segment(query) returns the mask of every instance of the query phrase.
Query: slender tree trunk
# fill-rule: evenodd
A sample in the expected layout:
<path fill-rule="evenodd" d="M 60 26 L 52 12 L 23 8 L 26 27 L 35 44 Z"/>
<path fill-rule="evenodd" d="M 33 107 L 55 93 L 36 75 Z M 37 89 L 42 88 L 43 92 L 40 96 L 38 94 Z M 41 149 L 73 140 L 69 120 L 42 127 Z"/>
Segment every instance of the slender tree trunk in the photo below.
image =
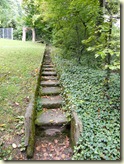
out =
<path fill-rule="evenodd" d="M 77 51 L 78 61 L 79 65 L 81 62 L 81 55 L 80 44 L 80 40 L 79 29 L 78 25 L 76 25 L 76 29 L 77 39 Z"/>
<path fill-rule="evenodd" d="M 99 25 L 101 25 L 102 24 L 104 20 L 103 15 L 103 8 L 105 4 L 104 3 L 105 0 L 99 0 L 100 8 L 99 14 L 98 17 L 96 24 L 96 25 L 98 28 L 99 30 Z M 101 36 L 101 32 L 98 32 L 97 35 L 99 38 Z"/>
<path fill-rule="evenodd" d="M 107 66 L 108 64 L 107 73 L 106 79 L 107 83 L 107 89 L 109 89 L 109 85 L 110 73 L 110 68 L 109 67 L 111 63 L 111 55 L 109 52 L 107 55 Z M 108 50 L 110 48 L 110 44 L 112 31 L 112 15 L 110 15 L 110 21 L 109 19 L 110 25 L 109 30 L 108 43 L 109 41 L 108 46 Z"/>

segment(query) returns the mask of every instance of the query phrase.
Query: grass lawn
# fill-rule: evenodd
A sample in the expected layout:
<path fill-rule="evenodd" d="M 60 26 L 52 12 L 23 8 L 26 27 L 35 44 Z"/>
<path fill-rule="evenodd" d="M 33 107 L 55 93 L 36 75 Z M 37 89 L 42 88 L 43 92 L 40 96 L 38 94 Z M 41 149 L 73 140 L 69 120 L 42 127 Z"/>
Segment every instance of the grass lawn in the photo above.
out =
<path fill-rule="evenodd" d="M 0 142 L 0 159 L 7 159 L 7 160 L 12 158 L 12 151 L 15 143 L 15 147 L 19 145 L 18 136 L 22 139 L 24 134 L 24 130 L 22 129 L 24 116 L 27 105 L 29 103 L 31 96 L 34 91 L 37 77 L 38 70 L 42 59 L 45 46 L 41 44 L 30 42 L 14 41 L 10 40 L 0 39 L 0 137 L 1 135 Z M 20 150 L 22 148 L 21 144 L 20 146 Z M 22 130 L 21 132 L 20 134 L 20 130 Z"/>

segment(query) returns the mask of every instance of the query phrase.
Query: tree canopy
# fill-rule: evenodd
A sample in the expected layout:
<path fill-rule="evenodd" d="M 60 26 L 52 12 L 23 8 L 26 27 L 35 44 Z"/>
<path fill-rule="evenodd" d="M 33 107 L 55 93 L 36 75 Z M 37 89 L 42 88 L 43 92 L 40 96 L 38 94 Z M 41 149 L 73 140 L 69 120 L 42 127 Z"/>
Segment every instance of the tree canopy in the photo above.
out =
<path fill-rule="evenodd" d="M 117 22 L 120 16 L 120 2 L 115 0 L 114 1 L 108 0 L 104 1 L 100 0 L 86 1 L 79 0 L 75 1 L 71 0 L 59 0 L 57 1 L 53 0 L 25 0 L 23 5 L 26 13 L 25 17 L 25 21 L 27 25 L 31 26 L 40 27 L 43 35 L 45 35 L 46 40 L 50 40 L 53 44 L 61 49 L 64 56 L 67 57 L 72 56 L 77 59 L 80 64 L 82 59 L 84 56 L 89 64 L 91 59 L 93 65 L 101 66 L 105 69 L 115 70 L 119 70 L 120 64 L 120 60 L 119 55 L 120 57 L 119 36 L 119 27 L 116 26 L 116 22 Z"/>
<path fill-rule="evenodd" d="M 72 57 L 76 59 L 80 63 L 84 62 L 91 65 L 96 67 L 100 67 L 107 70 L 108 79 L 110 70 L 120 70 L 120 32 L 119 34 L 120 29 L 116 25 L 119 19 L 120 15 L 120 2 L 115 0 L 106 0 L 105 2 L 102 0 L 87 0 L 89 1 L 81 0 L 74 1 L 72 0 L 57 0 L 59 1 L 51 0 L 23 0 L 23 13 L 21 9 L 18 1 L 10 0 L 7 3 L 5 0 L 1 0 L 0 5 L 0 27 L 15 27 L 20 17 L 17 16 L 23 15 L 23 21 L 22 25 L 35 28 L 39 30 L 42 35 L 43 40 L 48 43 L 50 42 L 57 47 L 60 48 L 64 57 Z"/>
<path fill-rule="evenodd" d="M 16 27 L 17 23 L 19 22 L 19 18 L 21 17 L 22 12 L 21 7 L 18 0 L 11 0 L 5 1 L 7 0 L 1 0 L 0 3 L 0 27 Z"/>

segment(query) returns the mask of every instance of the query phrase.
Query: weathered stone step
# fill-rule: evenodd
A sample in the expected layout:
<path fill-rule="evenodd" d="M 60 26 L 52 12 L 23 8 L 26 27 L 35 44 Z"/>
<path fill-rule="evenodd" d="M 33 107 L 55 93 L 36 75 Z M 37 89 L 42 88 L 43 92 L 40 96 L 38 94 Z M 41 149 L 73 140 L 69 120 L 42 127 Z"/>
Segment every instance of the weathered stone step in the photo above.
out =
<path fill-rule="evenodd" d="M 41 70 L 46 71 L 55 71 L 55 69 L 53 68 L 44 68 Z"/>
<path fill-rule="evenodd" d="M 41 86 L 48 86 L 52 87 L 55 86 L 59 86 L 59 84 L 60 84 L 58 80 L 49 80 L 45 81 L 41 81 Z"/>
<path fill-rule="evenodd" d="M 50 61 L 51 62 L 52 61 L 51 58 L 46 58 L 43 60 L 49 62 Z"/>
<path fill-rule="evenodd" d="M 41 80 L 57 80 L 57 76 L 41 76 Z"/>
<path fill-rule="evenodd" d="M 44 76 L 56 76 L 58 74 L 54 71 L 43 71 L 42 74 Z"/>
<path fill-rule="evenodd" d="M 52 63 L 50 62 L 43 62 L 43 65 L 52 65 Z"/>
<path fill-rule="evenodd" d="M 45 108 L 51 109 L 56 108 L 60 108 L 63 104 L 63 100 L 61 96 L 59 94 L 58 96 L 54 96 L 42 97 L 41 99 L 42 107 Z"/>
<path fill-rule="evenodd" d="M 46 64 L 51 65 L 52 65 L 52 61 L 45 61 L 42 63 L 48 65 Z"/>
<path fill-rule="evenodd" d="M 68 121 L 64 112 L 60 109 L 47 109 L 47 110 L 39 112 L 38 111 L 37 117 L 35 123 L 37 125 L 42 126 L 40 125 L 44 126 L 44 125 L 46 126 L 55 125 L 59 126 L 60 125 L 66 124 Z"/>
<path fill-rule="evenodd" d="M 51 60 L 50 56 L 44 56 L 44 60 Z"/>
<path fill-rule="evenodd" d="M 51 58 L 47 56 L 47 58 L 45 55 L 44 60 L 51 60 Z"/>
<path fill-rule="evenodd" d="M 52 64 L 43 64 L 43 68 L 53 68 L 55 66 Z"/>
<path fill-rule="evenodd" d="M 47 96 L 52 95 L 57 95 L 61 93 L 61 88 L 59 87 L 41 87 L 41 95 L 49 95 Z"/>
<path fill-rule="evenodd" d="M 44 62 L 52 62 L 52 60 L 50 59 L 44 59 Z"/>

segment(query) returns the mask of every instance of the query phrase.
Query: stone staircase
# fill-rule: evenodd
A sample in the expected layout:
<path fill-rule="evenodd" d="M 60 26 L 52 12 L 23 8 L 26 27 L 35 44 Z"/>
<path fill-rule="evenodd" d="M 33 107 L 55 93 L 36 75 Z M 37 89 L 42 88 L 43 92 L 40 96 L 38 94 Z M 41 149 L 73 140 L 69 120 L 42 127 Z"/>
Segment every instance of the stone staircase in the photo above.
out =
<path fill-rule="evenodd" d="M 42 133 L 42 134 L 47 135 L 51 135 L 51 136 L 61 133 L 65 130 L 67 130 L 67 127 L 69 123 L 66 117 L 66 115 L 64 111 L 63 113 L 62 106 L 64 105 L 64 101 L 61 95 L 62 90 L 61 89 L 59 81 L 57 77 L 57 74 L 54 68 L 54 66 L 49 55 L 50 54 L 45 54 L 42 67 L 40 88 L 39 93 L 39 95 L 41 98 L 40 102 L 41 100 L 42 107 L 41 111 L 37 111 L 37 116 L 35 122 L 36 126 L 41 129 Z"/>

